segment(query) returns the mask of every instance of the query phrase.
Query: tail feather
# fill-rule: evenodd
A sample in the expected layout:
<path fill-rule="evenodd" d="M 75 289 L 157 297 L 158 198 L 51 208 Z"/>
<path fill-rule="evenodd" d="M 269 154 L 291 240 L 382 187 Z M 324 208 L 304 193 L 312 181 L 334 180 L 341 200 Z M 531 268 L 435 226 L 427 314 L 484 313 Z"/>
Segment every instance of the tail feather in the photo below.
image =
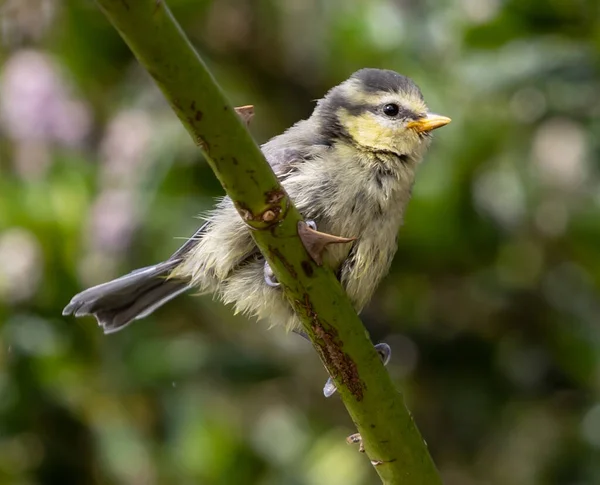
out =
<path fill-rule="evenodd" d="M 146 317 L 160 306 L 187 290 L 190 282 L 179 279 L 166 279 L 181 260 L 171 260 L 152 266 L 136 270 L 126 275 L 109 282 L 88 289 L 74 296 L 70 302 L 63 311 L 63 315 L 73 314 L 77 317 L 93 314 L 106 334 L 119 331 L 134 320 Z"/>
<path fill-rule="evenodd" d="M 168 278 L 173 269 L 180 263 L 198 243 L 199 239 L 206 231 L 209 223 L 205 223 L 195 234 L 166 261 L 156 265 L 138 269 L 128 274 L 109 282 L 88 289 L 74 296 L 71 301 L 64 309 L 62 315 L 73 315 L 77 318 L 86 315 L 93 315 L 106 334 L 117 332 L 135 320 L 146 317 L 159 307 L 190 288 L 190 284 L 187 280 L 175 278 Z"/>

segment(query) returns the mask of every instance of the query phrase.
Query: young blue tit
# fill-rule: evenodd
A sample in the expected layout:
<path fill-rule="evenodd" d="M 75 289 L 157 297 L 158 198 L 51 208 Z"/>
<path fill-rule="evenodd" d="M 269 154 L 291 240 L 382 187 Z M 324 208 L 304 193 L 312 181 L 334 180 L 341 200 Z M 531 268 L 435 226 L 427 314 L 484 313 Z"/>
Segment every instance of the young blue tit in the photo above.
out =
<path fill-rule="evenodd" d="M 449 118 L 430 113 L 418 87 L 408 78 L 389 70 L 361 69 L 341 84 L 331 89 L 317 104 L 310 118 L 300 121 L 262 146 L 262 151 L 299 211 L 323 233 L 356 238 L 352 243 L 328 245 L 322 262 L 333 269 L 357 310 L 361 311 L 388 270 L 397 248 L 397 237 L 411 193 L 417 169 L 431 140 L 431 131 L 450 122 Z M 106 334 L 119 331 L 136 319 L 144 318 L 171 299 L 194 287 L 200 292 L 217 294 L 223 302 L 232 304 L 236 310 L 298 331 L 300 324 L 230 198 L 225 196 L 209 214 L 204 225 L 165 262 L 137 270 L 117 279 L 86 290 L 76 295 L 63 311 L 63 315 L 94 315 Z"/>

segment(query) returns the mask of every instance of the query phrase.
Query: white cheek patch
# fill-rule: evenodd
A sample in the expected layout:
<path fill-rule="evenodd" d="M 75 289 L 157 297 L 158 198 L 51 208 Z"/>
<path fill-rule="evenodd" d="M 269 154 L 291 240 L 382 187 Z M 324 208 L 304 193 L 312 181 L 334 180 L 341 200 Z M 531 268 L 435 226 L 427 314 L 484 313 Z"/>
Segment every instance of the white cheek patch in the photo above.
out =
<path fill-rule="evenodd" d="M 370 113 L 374 121 L 377 125 L 381 126 L 382 129 L 394 131 L 401 131 L 400 129 L 402 125 L 402 121 L 400 119 L 389 117 L 384 116 L 386 115 L 380 114 L 379 115 L 372 113 Z"/>

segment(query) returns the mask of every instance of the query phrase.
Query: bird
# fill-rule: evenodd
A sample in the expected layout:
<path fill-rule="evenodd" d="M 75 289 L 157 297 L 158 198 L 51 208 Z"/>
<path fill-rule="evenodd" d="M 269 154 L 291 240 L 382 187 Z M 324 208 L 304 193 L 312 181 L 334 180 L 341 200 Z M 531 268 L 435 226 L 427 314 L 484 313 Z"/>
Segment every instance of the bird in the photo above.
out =
<path fill-rule="evenodd" d="M 318 100 L 310 117 L 300 121 L 261 146 L 262 152 L 287 193 L 307 223 L 308 230 L 318 234 L 338 236 L 337 244 L 328 244 L 322 255 L 321 263 L 334 271 L 358 313 L 366 306 L 383 277 L 387 274 L 397 249 L 397 239 L 412 192 L 416 173 L 432 140 L 432 131 L 449 123 L 450 118 L 430 112 L 419 87 L 410 78 L 391 70 L 364 68 L 357 71 Z M 192 288 L 200 294 L 212 293 L 239 312 L 277 324 L 282 324 L 302 335 L 301 324 L 285 297 L 275 277 L 229 197 L 225 195 L 205 217 L 205 222 L 181 247 L 164 262 L 136 270 L 116 279 L 85 290 L 74 296 L 62 313 L 79 317 L 92 314 L 107 335 L 119 331 L 134 321 L 144 318 L 172 299 Z"/>

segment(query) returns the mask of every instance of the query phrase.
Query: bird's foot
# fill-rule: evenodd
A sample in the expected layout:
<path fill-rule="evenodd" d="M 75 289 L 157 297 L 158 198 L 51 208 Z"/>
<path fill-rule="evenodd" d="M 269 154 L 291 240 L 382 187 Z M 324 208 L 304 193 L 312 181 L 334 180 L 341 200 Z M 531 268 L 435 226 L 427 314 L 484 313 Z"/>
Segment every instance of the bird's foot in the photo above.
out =
<path fill-rule="evenodd" d="M 324 233 L 317 231 L 317 225 L 312 219 L 307 221 L 301 221 L 298 225 L 298 229 L 299 235 L 305 247 L 314 261 L 320 266 L 322 263 L 322 253 L 327 245 L 335 243 L 346 243 L 354 241 L 357 238 L 344 238 Z M 267 285 L 273 287 L 279 287 L 280 285 L 275 276 L 268 262 L 264 262 L 264 279 Z"/>
<path fill-rule="evenodd" d="M 391 357 L 391 348 L 388 344 L 384 343 L 380 343 L 375 345 L 375 349 L 378 353 L 384 365 L 387 365 Z M 325 397 L 331 397 L 335 393 L 337 389 L 335 384 L 332 378 L 330 377 L 323 388 L 323 392 Z"/>
<path fill-rule="evenodd" d="M 380 343 L 375 345 L 375 349 L 378 353 L 384 365 L 387 365 L 391 357 L 391 347 L 386 343 Z M 330 377 L 323 388 L 323 392 L 325 397 L 329 397 L 333 395 L 337 390 L 336 386 L 331 377 Z M 292 331 L 307 340 L 310 340 L 308 336 L 304 331 L 295 329 Z"/>
<path fill-rule="evenodd" d="M 318 266 L 322 264 L 322 256 L 325 248 L 330 244 L 355 242 L 356 238 L 346 238 L 320 232 L 316 230 L 316 223 L 313 221 L 300 221 L 298 224 L 298 233 L 307 251 Z"/>
<path fill-rule="evenodd" d="M 268 262 L 266 261 L 265 260 L 264 267 L 264 279 L 266 284 L 271 287 L 278 287 L 281 285 L 280 284 L 277 280 Z"/>

